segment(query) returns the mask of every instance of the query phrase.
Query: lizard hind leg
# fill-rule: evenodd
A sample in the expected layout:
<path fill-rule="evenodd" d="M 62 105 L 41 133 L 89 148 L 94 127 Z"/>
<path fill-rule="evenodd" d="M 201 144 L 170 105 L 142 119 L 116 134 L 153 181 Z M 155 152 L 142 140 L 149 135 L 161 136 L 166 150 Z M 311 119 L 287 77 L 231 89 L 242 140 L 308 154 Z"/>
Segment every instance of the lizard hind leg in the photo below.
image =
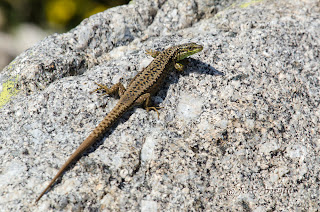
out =
<path fill-rule="evenodd" d="M 102 95 L 107 95 L 119 93 L 117 94 L 121 97 L 124 93 L 126 90 L 124 86 L 123 87 L 122 83 L 118 82 L 118 83 L 114 85 L 110 88 L 109 88 L 106 86 L 101 84 L 95 83 L 96 84 L 100 87 L 89 93 L 93 93 L 100 90 L 104 91 L 106 92 Z"/>
<path fill-rule="evenodd" d="M 164 107 L 149 106 L 151 101 L 150 98 L 151 94 L 150 93 L 146 93 L 142 95 L 135 101 L 136 106 L 137 105 L 143 105 L 144 103 L 144 109 L 146 109 L 148 113 L 151 110 L 153 110 L 157 112 L 158 118 L 159 120 L 159 116 L 160 114 L 158 110 L 159 109 L 163 108 Z"/>
<path fill-rule="evenodd" d="M 159 109 L 164 108 L 162 107 L 158 107 L 152 106 L 150 107 L 145 107 L 145 108 L 147 111 L 148 112 L 151 110 L 153 110 L 157 112 L 158 118 L 159 120 L 159 116 L 160 114 L 158 110 Z"/>

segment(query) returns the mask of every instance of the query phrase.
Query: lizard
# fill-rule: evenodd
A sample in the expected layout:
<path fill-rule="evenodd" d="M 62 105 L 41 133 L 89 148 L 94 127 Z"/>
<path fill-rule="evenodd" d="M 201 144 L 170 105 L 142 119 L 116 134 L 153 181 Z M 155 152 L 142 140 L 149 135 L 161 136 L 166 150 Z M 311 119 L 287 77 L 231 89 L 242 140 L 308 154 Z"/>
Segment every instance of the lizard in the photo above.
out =
<path fill-rule="evenodd" d="M 58 178 L 64 173 L 71 163 L 81 156 L 83 152 L 87 150 L 92 145 L 103 136 L 106 131 L 126 112 L 135 106 L 143 106 L 147 111 L 154 110 L 158 113 L 158 119 L 159 117 L 158 109 L 161 107 L 150 106 L 150 97 L 158 91 L 160 86 L 164 81 L 169 72 L 175 69 L 182 73 L 184 66 L 182 63 L 185 58 L 202 50 L 203 46 L 193 43 L 187 43 L 170 47 L 162 51 L 148 50 L 145 52 L 154 58 L 150 64 L 136 75 L 130 82 L 126 90 L 121 82 L 118 82 L 110 88 L 101 84 L 96 83 L 99 87 L 91 93 L 101 90 L 106 92 L 104 93 L 109 95 L 118 93 L 120 98 L 116 105 L 80 145 L 61 167 L 47 186 L 34 202 L 38 202 L 43 195 L 50 189 Z"/>

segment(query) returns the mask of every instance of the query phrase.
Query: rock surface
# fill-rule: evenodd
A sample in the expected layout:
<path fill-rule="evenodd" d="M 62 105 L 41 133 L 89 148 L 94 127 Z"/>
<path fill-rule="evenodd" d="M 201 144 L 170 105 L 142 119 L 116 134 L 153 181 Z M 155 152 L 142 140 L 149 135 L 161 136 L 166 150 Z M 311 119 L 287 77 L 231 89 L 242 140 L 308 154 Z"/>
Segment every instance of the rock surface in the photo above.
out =
<path fill-rule="evenodd" d="M 277 210 L 294 211 L 319 209 L 320 159 L 320 83 L 320 61 L 319 57 L 320 37 L 320 6 L 317 0 L 291 1 L 216 1 L 216 6 L 210 1 L 156 1 L 138 0 L 128 5 L 111 9 L 93 16 L 68 33 L 51 35 L 19 56 L 0 73 L 0 158 L 0 211 L 7 211 L 168 211 L 224 211 L 228 210 L 255 211 Z M 159 120 L 156 113 L 137 108 L 126 114 L 114 128 L 67 171 L 54 187 L 35 205 L 34 201 L 63 163 L 117 102 L 115 98 L 89 93 L 96 88 L 94 82 L 111 85 L 121 81 L 125 84 L 153 59 L 144 54 L 144 49 L 160 49 L 190 41 L 202 44 L 205 50 L 193 56 L 183 75 L 172 73 L 161 90 L 153 100 L 162 107 Z"/>

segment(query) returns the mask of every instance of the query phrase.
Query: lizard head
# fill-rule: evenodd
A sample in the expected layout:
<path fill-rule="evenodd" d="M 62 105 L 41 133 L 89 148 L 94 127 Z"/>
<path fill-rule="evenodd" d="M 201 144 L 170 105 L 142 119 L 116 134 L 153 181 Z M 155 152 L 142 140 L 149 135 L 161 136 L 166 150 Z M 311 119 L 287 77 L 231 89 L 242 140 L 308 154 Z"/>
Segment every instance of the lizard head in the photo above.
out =
<path fill-rule="evenodd" d="M 203 48 L 204 47 L 195 43 L 186 43 L 188 44 L 184 44 L 176 46 L 176 53 L 177 51 L 176 61 L 178 61 L 182 60 L 187 57 L 198 52 L 202 51 Z"/>

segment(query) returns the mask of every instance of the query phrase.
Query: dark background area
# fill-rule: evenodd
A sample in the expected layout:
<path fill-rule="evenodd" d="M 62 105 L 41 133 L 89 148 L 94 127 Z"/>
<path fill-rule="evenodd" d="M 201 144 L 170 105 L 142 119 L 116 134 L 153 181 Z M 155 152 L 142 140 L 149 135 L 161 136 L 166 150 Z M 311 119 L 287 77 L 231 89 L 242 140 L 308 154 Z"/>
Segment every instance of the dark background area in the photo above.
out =
<path fill-rule="evenodd" d="M 23 22 L 33 23 L 44 29 L 63 30 L 68 30 L 79 24 L 83 19 L 112 7 L 128 3 L 130 0 L 94 0 L 90 1 L 86 0 L 4 0 L 0 1 L 1 21 L 0 26 L 2 31 L 7 31 Z"/>
<path fill-rule="evenodd" d="M 109 8 L 129 3 L 129 0 L 57 0 L 0 0 L 0 71 L 14 59 L 19 54 L 45 37 L 56 32 L 61 33 L 65 32 L 76 26 L 84 19 L 96 13 L 104 11 Z"/>

